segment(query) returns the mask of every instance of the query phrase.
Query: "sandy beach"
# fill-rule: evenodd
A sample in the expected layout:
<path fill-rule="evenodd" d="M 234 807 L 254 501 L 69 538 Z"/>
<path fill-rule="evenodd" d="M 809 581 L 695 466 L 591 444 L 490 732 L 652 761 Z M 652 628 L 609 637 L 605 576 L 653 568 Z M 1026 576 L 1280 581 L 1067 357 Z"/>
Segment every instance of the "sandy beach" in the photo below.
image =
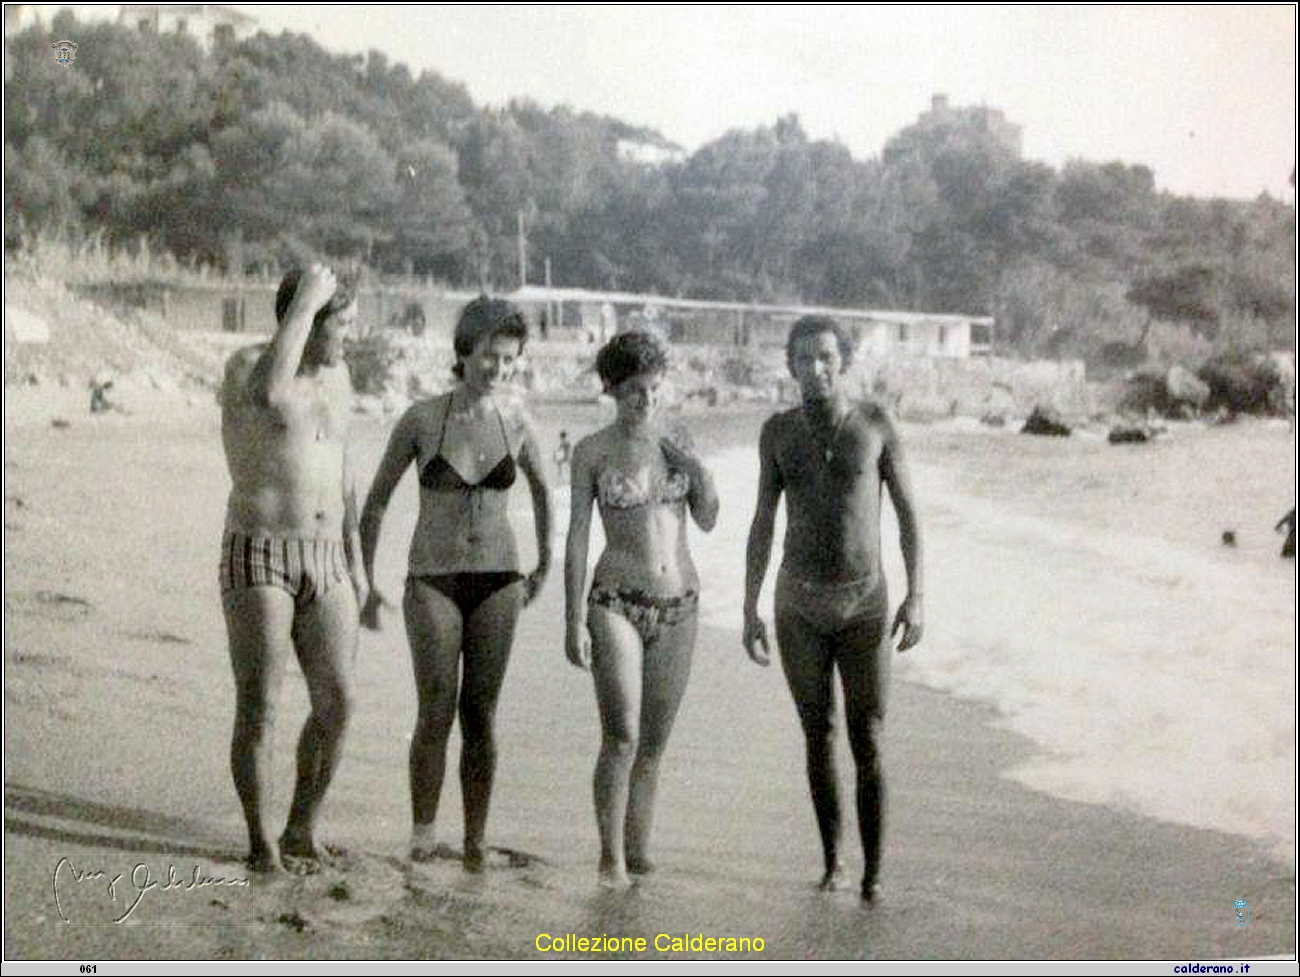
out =
<path fill-rule="evenodd" d="M 227 490 L 216 406 L 205 398 L 159 397 L 120 417 L 23 402 L 6 394 L 4 458 L 5 956 L 11 959 L 591 959 L 1242 959 L 1295 954 L 1295 572 L 1271 526 L 1295 501 L 1295 434 L 1283 421 L 1179 428 L 1153 445 L 1110 447 L 1099 434 L 1041 440 L 956 422 L 904 428 L 927 546 L 927 636 L 897 663 L 886 729 L 888 807 L 881 905 L 864 912 L 854 893 L 818 894 L 819 847 L 804 784 L 801 735 L 779 669 L 752 666 L 739 645 L 744 539 L 752 509 L 759 408 L 699 416 L 694 426 L 721 484 L 724 517 L 711 537 L 691 537 L 703 579 L 703 622 L 690 687 L 665 760 L 654 839 L 659 872 L 623 894 L 598 891 L 590 779 L 599 733 L 590 679 L 564 662 L 560 573 L 523 617 L 497 717 L 500 758 L 489 830 L 492 870 L 472 877 L 453 859 L 413 867 L 403 858 L 409 828 L 406 765 L 415 701 L 400 614 L 361 638 L 357 714 L 322 820 L 323 838 L 348 850 L 343 866 L 314 876 L 243 880 L 242 823 L 226 759 L 234 698 L 214 570 Z M 409 474 L 385 520 L 376 577 L 389 598 L 399 597 L 416 502 Z M 295 675 L 285 682 L 276 811 L 287 807 L 295 738 L 306 711 L 305 688 Z M 537 413 L 549 445 L 563 426 L 575 440 L 602 420 L 593 406 L 544 405 Z M 645 938 L 646 950 L 598 953 L 564 950 L 564 935 Z M 372 474 L 389 425 L 357 415 L 360 470 Z M 461 832 L 459 787 L 449 776 L 440 810 L 439 837 L 455 850 Z M 749 951 L 692 949 L 694 937 L 750 939 Z M 901 594 L 896 532 L 887 524 L 887 571 Z M 515 497 L 522 541 L 530 537 L 524 494 Z M 567 492 L 559 492 L 558 547 L 567 521 Z M 849 784 L 848 752 L 841 742 L 840 782 Z M 1235 901 L 1248 903 L 1249 923 L 1237 926 Z M 851 872 L 861 867 L 856 841 L 847 845 Z"/>

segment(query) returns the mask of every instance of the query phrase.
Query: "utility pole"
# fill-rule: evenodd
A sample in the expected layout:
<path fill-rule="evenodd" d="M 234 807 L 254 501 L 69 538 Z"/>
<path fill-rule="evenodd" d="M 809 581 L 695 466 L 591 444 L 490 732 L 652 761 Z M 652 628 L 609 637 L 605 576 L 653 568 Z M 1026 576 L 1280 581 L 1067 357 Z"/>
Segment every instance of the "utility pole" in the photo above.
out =
<path fill-rule="evenodd" d="M 524 213 L 522 209 L 517 212 L 518 230 L 518 247 L 519 283 L 521 288 L 527 284 L 527 245 L 525 233 L 525 226 Z"/>
<path fill-rule="evenodd" d="M 544 284 L 548 294 L 546 304 L 546 319 L 548 326 L 556 324 L 557 303 L 553 302 L 549 294 L 552 286 L 551 260 L 549 256 L 544 257 Z"/>

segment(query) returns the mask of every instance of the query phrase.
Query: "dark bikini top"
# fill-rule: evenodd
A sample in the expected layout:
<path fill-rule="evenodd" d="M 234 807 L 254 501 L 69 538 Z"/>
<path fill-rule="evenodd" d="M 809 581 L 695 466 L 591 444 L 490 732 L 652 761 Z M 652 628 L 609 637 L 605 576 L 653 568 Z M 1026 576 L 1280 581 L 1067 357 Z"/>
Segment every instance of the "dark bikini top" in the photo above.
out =
<path fill-rule="evenodd" d="M 517 471 L 515 461 L 510 451 L 509 439 L 499 407 L 497 413 L 506 453 L 499 463 L 477 483 L 469 483 L 460 474 L 440 453 L 445 439 L 447 421 L 451 410 L 451 398 L 449 394 L 442 421 L 439 443 L 433 455 L 420 471 L 420 485 L 433 491 L 454 492 L 487 489 L 502 491 L 510 488 L 515 482 Z"/>

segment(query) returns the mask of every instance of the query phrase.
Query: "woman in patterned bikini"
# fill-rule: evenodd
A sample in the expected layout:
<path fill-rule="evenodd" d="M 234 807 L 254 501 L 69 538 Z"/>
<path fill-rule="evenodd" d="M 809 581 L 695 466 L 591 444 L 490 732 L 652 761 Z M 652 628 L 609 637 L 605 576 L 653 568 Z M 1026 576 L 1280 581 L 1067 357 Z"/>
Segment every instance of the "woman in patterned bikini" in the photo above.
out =
<path fill-rule="evenodd" d="M 410 548 L 403 608 L 415 673 L 419 715 L 410 748 L 410 778 L 414 825 L 409 854 L 415 862 L 435 857 L 434 826 L 444 774 L 447 742 L 455 716 L 460 713 L 462 744 L 460 767 L 464 812 L 464 867 L 474 872 L 484 869 L 484 836 L 496 759 L 492 722 L 520 611 L 540 590 L 550 562 L 551 504 L 536 434 L 520 402 L 501 395 L 522 351 L 528 329 L 520 313 L 507 302 L 481 296 L 463 309 L 454 334 L 458 385 L 448 393 L 414 404 L 396 424 L 363 510 L 360 527 L 363 560 L 369 580 L 374 581 L 374 557 L 384 511 L 399 480 L 414 461 L 419 473 L 419 517 Z M 507 515 L 509 492 L 521 470 L 532 495 L 539 564 L 529 577 L 521 575 L 515 537 Z M 377 629 L 383 597 L 373 588 L 362 612 L 362 624 Z"/>
<path fill-rule="evenodd" d="M 658 414 L 660 390 L 668 363 L 665 345 L 649 332 L 626 332 L 601 348 L 595 363 L 605 389 L 616 401 L 616 421 L 578 443 L 572 458 L 571 514 L 565 557 L 566 613 L 566 654 L 573 665 L 592 670 L 602 727 L 602 740 L 594 776 L 594 796 L 601 847 L 599 874 L 603 885 L 618 886 L 652 870 L 647 851 L 660 760 L 686 686 L 696 634 L 699 579 L 686 542 L 687 511 L 706 533 L 716 522 L 718 501 L 711 477 L 693 451 L 685 431 L 667 432 Z M 590 594 L 584 594 L 593 501 L 598 505 L 607 544 L 594 570 Z"/>

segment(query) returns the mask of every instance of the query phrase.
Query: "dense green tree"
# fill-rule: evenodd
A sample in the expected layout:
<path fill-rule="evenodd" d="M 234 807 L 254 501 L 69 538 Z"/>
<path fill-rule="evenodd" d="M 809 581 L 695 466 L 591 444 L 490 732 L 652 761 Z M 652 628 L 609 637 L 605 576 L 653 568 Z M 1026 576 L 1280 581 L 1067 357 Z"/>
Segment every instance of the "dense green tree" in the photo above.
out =
<path fill-rule="evenodd" d="M 415 272 L 459 280 L 470 270 L 462 265 L 469 253 L 473 217 L 457 175 L 457 156 L 452 148 L 434 138 L 424 138 L 400 149 L 396 159 L 395 202 L 391 242 L 382 249 L 389 258 L 388 264 L 398 266 L 408 260 Z"/>
<path fill-rule="evenodd" d="M 1190 325 L 1202 333 L 1212 337 L 1217 330 L 1221 313 L 1220 295 L 1222 283 L 1216 269 L 1209 265 L 1200 262 L 1179 265 L 1168 271 L 1145 274 L 1137 279 L 1127 293 L 1127 299 L 1147 309 L 1153 316 Z"/>
<path fill-rule="evenodd" d="M 472 259 L 480 282 L 497 282 L 513 286 L 518 284 L 516 248 L 521 217 L 527 227 L 536 219 L 537 207 L 531 172 L 531 146 L 522 127 L 507 111 L 481 112 L 466 123 L 458 139 L 459 174 L 476 223 Z"/>

